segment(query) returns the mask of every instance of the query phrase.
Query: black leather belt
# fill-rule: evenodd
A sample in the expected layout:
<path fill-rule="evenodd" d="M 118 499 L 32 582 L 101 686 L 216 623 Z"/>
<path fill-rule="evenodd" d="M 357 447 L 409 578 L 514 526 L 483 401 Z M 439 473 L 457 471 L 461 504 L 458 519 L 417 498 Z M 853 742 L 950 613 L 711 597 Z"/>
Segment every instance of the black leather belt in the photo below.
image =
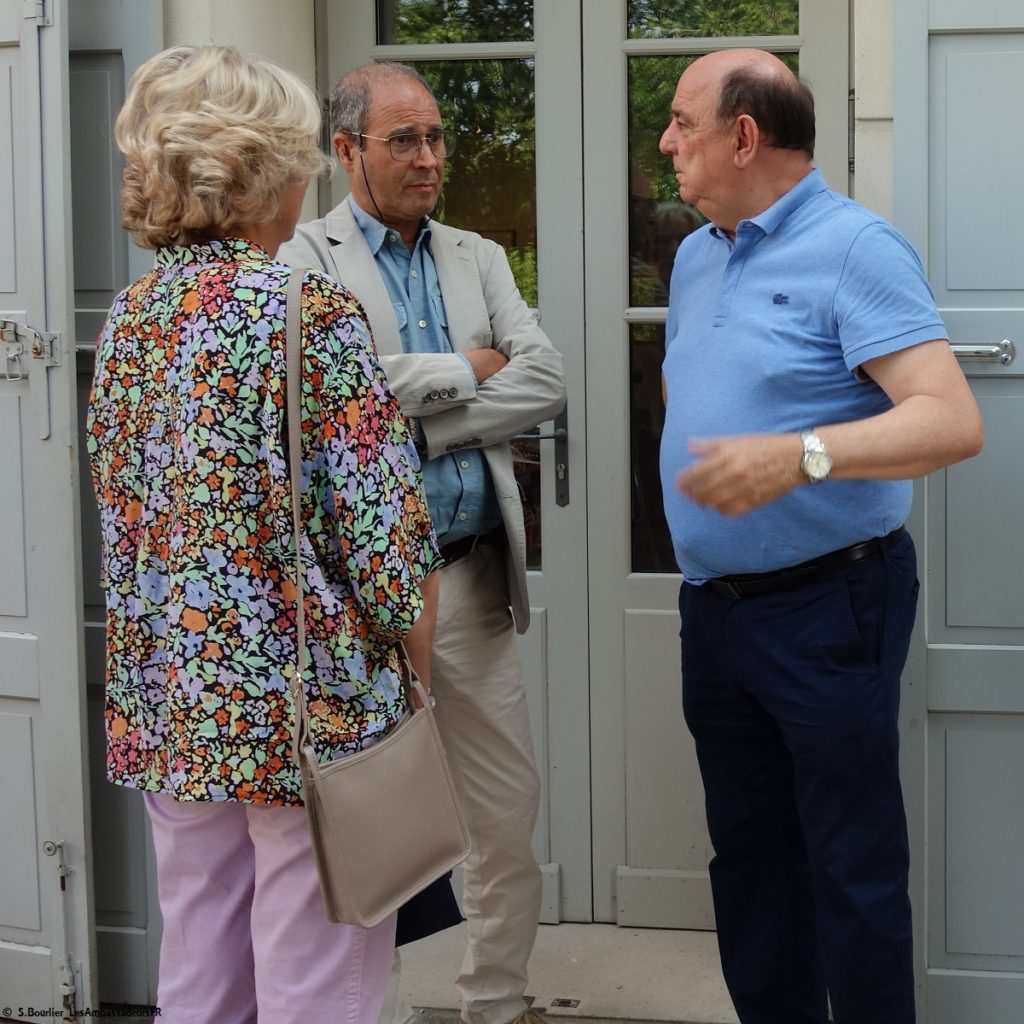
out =
<path fill-rule="evenodd" d="M 887 535 L 849 546 L 783 569 L 766 573 L 741 574 L 708 579 L 708 584 L 717 592 L 735 600 L 795 588 L 803 584 L 859 562 L 878 556 L 898 543 L 906 534 L 906 528 L 902 526 Z"/>
<path fill-rule="evenodd" d="M 472 553 L 479 545 L 497 543 L 501 533 L 500 528 L 483 535 L 468 535 L 448 544 L 440 545 L 440 553 L 446 565 L 450 565 Z"/>

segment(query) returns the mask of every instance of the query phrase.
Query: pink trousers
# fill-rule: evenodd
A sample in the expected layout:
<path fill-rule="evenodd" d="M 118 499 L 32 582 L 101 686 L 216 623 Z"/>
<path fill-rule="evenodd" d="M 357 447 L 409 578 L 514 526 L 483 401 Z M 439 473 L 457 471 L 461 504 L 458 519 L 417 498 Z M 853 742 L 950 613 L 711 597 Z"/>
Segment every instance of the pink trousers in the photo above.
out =
<path fill-rule="evenodd" d="M 269 807 L 230 802 L 217 803 L 179 802 L 166 795 L 144 794 L 155 843 L 159 899 L 163 922 L 157 1002 L 161 1024 L 366 1024 L 377 1021 L 387 991 L 394 953 L 395 915 L 372 929 L 331 923 L 325 918 L 303 808 L 279 806 Z"/>

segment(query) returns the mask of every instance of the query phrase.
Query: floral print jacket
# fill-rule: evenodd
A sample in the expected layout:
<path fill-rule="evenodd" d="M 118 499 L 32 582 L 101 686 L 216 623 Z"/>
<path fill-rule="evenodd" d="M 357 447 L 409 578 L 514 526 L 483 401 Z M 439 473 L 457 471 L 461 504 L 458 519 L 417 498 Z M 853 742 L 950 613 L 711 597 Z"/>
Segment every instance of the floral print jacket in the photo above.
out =
<path fill-rule="evenodd" d="M 289 804 L 301 802 L 301 785 L 291 754 L 293 710 L 285 676 L 296 657 L 294 561 L 285 420 L 285 289 L 290 271 L 247 240 L 232 239 L 158 250 L 155 269 L 117 296 L 99 340 L 86 429 L 94 486 L 100 510 L 107 631 L 106 725 L 108 778 L 124 786 L 196 800 Z M 357 751 L 388 730 L 404 710 L 396 642 L 412 627 L 423 605 L 418 582 L 441 563 L 420 482 L 418 457 L 372 349 L 368 326 L 356 299 L 311 270 L 303 286 L 303 538 L 310 665 L 305 682 L 314 740 L 323 760 Z"/>

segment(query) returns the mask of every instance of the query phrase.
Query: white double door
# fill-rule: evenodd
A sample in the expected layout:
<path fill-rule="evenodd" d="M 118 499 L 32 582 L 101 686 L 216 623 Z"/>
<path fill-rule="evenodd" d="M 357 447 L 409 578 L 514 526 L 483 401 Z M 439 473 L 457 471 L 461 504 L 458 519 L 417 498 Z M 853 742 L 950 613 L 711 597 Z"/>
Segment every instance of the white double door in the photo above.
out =
<path fill-rule="evenodd" d="M 483 61 L 490 76 L 501 62 L 523 62 L 532 70 L 535 102 L 536 236 L 541 324 L 565 357 L 568 387 L 567 452 L 557 457 L 551 442 L 541 442 L 541 562 L 529 579 L 534 621 L 522 644 L 545 793 L 534 846 L 547 878 L 543 919 L 712 928 L 707 872 L 708 848 L 700 783 L 681 713 L 676 601 L 679 580 L 666 550 L 656 473 L 660 404 L 660 334 L 666 313 L 667 270 L 681 226 L 679 198 L 664 193 L 672 166 L 656 149 L 683 60 L 737 41 L 698 35 L 664 38 L 667 14 L 694 17 L 692 12 L 628 0 L 535 0 L 530 24 L 506 40 L 434 42 L 395 30 L 402 5 L 362 1 L 343 9 L 325 4 L 327 82 L 368 59 L 410 61 L 436 70 L 440 107 L 446 104 L 445 81 L 458 82 L 466 65 Z M 781 27 L 772 34 L 745 38 L 794 59 L 816 87 L 819 111 L 819 156 L 833 183 L 846 190 L 848 6 L 846 0 L 773 4 Z M 429 39 L 464 37 L 450 26 L 439 26 Z M 469 204 L 468 217 L 490 197 L 481 193 Z M 457 150 L 448 193 L 459 186 Z M 340 198 L 344 183 L 336 181 L 332 202 Z M 734 11 L 735 25 L 753 23 Z"/>

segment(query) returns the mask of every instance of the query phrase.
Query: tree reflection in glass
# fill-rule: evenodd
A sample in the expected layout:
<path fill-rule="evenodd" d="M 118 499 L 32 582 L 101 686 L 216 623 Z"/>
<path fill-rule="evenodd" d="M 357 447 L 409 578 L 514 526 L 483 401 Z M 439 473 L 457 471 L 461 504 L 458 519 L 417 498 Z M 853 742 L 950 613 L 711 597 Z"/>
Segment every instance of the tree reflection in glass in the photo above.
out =
<path fill-rule="evenodd" d="M 706 221 L 697 210 L 680 200 L 671 160 L 659 151 L 659 140 L 668 122 L 672 100 L 679 77 L 695 57 L 656 56 L 652 57 L 630 57 L 628 65 L 629 247 L 630 306 L 667 306 L 670 277 L 676 249 L 683 237 Z"/>
<path fill-rule="evenodd" d="M 629 38 L 671 38 L 776 35 L 792 35 L 798 32 L 799 0 L 630 0 L 627 12 L 627 30 Z"/>
<path fill-rule="evenodd" d="M 457 137 L 457 149 L 447 161 L 445 186 L 435 216 L 439 221 L 476 232 L 504 246 L 517 285 L 528 306 L 538 306 L 534 61 L 530 59 L 502 59 L 498 60 L 455 60 L 410 62 L 429 83 L 437 97 L 444 123 Z M 513 446 L 516 474 L 523 500 L 527 539 L 527 564 L 532 569 L 541 568 L 541 501 L 540 442 L 516 441 Z"/>
<path fill-rule="evenodd" d="M 379 44 L 404 44 L 529 41 L 533 39 L 533 0 L 377 0 L 377 35 Z"/>

